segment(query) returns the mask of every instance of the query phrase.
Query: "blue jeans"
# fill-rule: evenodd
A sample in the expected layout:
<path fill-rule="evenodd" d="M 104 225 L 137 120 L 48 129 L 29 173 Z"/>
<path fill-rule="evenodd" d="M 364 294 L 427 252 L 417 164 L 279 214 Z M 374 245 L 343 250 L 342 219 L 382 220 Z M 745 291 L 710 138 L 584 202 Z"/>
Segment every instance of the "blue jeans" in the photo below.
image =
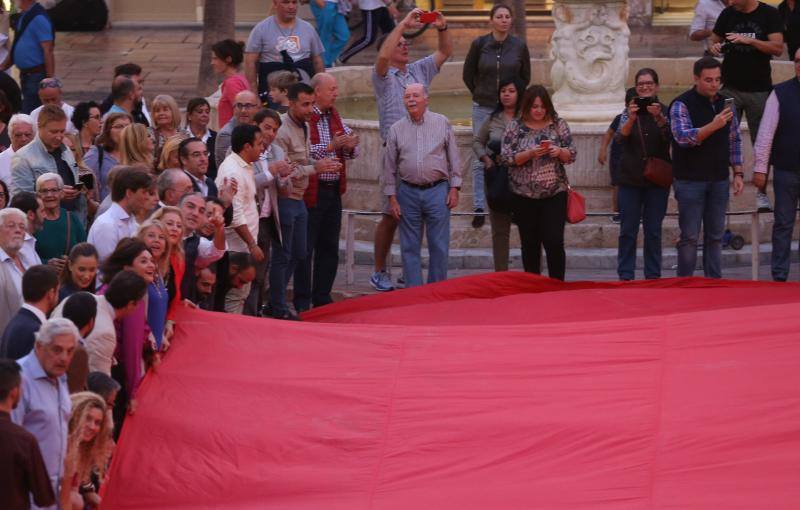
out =
<path fill-rule="evenodd" d="M 331 293 L 338 267 L 339 255 L 339 240 L 341 227 L 342 203 L 337 181 L 336 188 L 319 186 L 316 206 L 308 209 L 307 248 L 307 257 L 297 265 L 294 275 L 294 308 L 299 311 L 307 310 L 312 306 L 317 307 L 332 303 Z"/>
<path fill-rule="evenodd" d="M 709 278 L 721 278 L 721 261 L 722 243 L 725 227 L 725 215 L 729 199 L 729 180 L 712 182 L 676 180 L 673 185 L 678 203 L 680 235 L 678 246 L 678 264 L 677 277 L 693 276 L 696 265 L 698 244 L 701 226 L 704 232 L 703 243 L 703 261 L 704 275 Z"/>
<path fill-rule="evenodd" d="M 278 203 L 281 226 L 282 243 L 272 242 L 272 257 L 269 275 L 270 291 L 270 302 L 274 316 L 284 315 L 289 311 L 286 302 L 286 289 L 298 262 L 305 259 L 307 251 L 306 242 L 308 214 L 303 200 L 298 200 L 286 198 L 279 198 Z"/>
<path fill-rule="evenodd" d="M 433 187 L 425 190 L 415 188 L 400 182 L 397 191 L 397 197 L 401 210 L 399 229 L 403 268 L 406 288 L 423 285 L 422 275 L 421 252 L 423 231 L 427 233 L 429 257 L 428 283 L 446 280 L 448 267 L 450 227 L 450 211 L 446 204 L 449 187 L 448 182 L 444 181 Z"/>
<path fill-rule="evenodd" d="M 487 210 L 485 196 L 484 171 L 484 164 L 476 157 L 473 162 L 472 171 L 473 201 L 473 208 L 478 209 Z M 484 122 L 486 122 L 493 111 L 494 107 L 481 106 L 473 102 L 472 109 L 472 123 L 473 135 L 476 136 Z"/>
<path fill-rule="evenodd" d="M 620 185 L 618 189 L 618 203 L 621 220 L 618 247 L 618 273 L 620 280 L 633 280 L 635 276 L 636 254 L 636 246 L 639 229 L 640 219 L 643 225 L 644 235 L 644 274 L 647 279 L 661 278 L 662 246 L 661 242 L 662 234 L 662 223 L 666 213 L 669 194 L 669 190 L 654 186 L 637 187 Z"/>
<path fill-rule="evenodd" d="M 29 114 L 36 108 L 42 104 L 38 95 L 39 83 L 46 78 L 46 73 L 42 72 L 37 73 L 25 74 L 20 74 L 20 79 L 22 98 L 22 112 L 28 114 Z"/>
<path fill-rule="evenodd" d="M 350 33 L 346 19 L 343 15 L 338 12 L 338 3 L 325 2 L 325 6 L 321 8 L 312 0 L 310 6 L 316 22 L 321 41 L 325 49 L 323 57 L 325 67 L 331 67 L 336 60 L 338 59 L 350 37 Z"/>
<path fill-rule="evenodd" d="M 791 242 L 798 204 L 800 200 L 800 172 L 774 169 L 773 183 L 775 195 L 774 214 L 774 222 L 772 234 L 772 276 L 775 281 L 786 281 L 788 277 L 790 268 Z"/>

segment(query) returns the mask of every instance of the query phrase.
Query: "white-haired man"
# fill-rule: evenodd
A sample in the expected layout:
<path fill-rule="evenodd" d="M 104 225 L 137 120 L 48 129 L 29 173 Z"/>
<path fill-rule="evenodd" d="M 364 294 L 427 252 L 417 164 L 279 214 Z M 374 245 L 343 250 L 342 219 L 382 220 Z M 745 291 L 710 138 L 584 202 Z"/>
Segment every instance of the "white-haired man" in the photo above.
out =
<path fill-rule="evenodd" d="M 11 180 L 11 161 L 14 153 L 32 141 L 36 135 L 36 124 L 30 116 L 26 114 L 16 114 L 11 117 L 8 128 L 12 146 L 0 153 L 0 179 L 10 186 Z"/>
<path fill-rule="evenodd" d="M 393 124 L 388 133 L 384 158 L 384 193 L 388 198 L 391 214 L 399 223 L 403 269 L 407 287 L 422 285 L 421 249 L 423 233 L 427 233 L 428 246 L 430 257 L 427 283 L 446 280 L 449 254 L 449 240 L 450 210 L 457 206 L 462 179 L 460 158 L 457 148 L 454 133 L 447 117 L 427 110 L 428 98 L 424 85 L 417 83 L 407 85 L 403 100 L 409 115 Z"/>
<path fill-rule="evenodd" d="M 34 348 L 29 354 L 18 361 L 22 369 L 22 397 L 17 408 L 11 412 L 12 420 L 36 437 L 55 493 L 58 494 L 60 481 L 63 475 L 67 444 L 68 425 L 71 409 L 66 373 L 81 334 L 70 320 L 63 318 L 54 318 L 45 322 L 37 333 Z"/>
<path fill-rule="evenodd" d="M 37 264 L 27 259 L 21 252 L 28 223 L 27 216 L 21 210 L 14 208 L 0 209 L 0 329 L 4 329 L 10 320 L 22 305 L 22 277 L 27 268 Z"/>

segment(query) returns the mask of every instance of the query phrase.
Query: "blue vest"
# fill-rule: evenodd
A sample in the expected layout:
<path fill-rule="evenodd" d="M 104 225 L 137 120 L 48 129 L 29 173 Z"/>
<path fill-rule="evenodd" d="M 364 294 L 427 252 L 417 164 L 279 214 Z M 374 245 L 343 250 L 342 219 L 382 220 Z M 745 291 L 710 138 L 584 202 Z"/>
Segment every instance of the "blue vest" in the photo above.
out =
<path fill-rule="evenodd" d="M 729 145 L 729 124 L 724 127 L 716 131 L 699 145 L 692 147 L 681 147 L 674 139 L 672 145 L 672 153 L 673 175 L 675 179 L 683 180 L 711 182 L 729 179 L 730 154 Z M 693 88 L 677 97 L 673 102 L 682 102 L 688 110 L 693 128 L 699 128 L 711 122 L 714 118 L 724 107 L 724 98 L 718 96 L 712 103 L 708 98 L 701 95 Z"/>
<path fill-rule="evenodd" d="M 777 169 L 791 171 L 800 172 L 800 80 L 793 78 L 775 86 L 774 91 L 779 102 L 779 121 L 774 136 L 770 159 L 770 163 Z"/>

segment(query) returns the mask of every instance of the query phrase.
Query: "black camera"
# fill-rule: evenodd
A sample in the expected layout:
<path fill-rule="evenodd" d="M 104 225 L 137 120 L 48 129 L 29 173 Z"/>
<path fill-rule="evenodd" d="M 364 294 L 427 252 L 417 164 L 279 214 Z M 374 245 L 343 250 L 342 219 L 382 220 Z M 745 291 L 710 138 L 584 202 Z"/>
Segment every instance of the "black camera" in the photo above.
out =
<path fill-rule="evenodd" d="M 637 97 L 633 100 L 639 109 L 639 113 L 647 113 L 647 107 L 653 104 L 656 100 L 652 97 Z"/>

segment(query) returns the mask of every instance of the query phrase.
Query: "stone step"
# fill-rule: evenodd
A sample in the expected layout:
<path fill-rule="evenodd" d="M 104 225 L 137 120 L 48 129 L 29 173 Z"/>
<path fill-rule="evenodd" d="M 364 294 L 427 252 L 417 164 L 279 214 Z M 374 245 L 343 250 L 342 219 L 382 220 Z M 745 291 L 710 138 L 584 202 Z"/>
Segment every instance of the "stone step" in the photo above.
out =
<path fill-rule="evenodd" d="M 617 268 L 617 248 L 566 248 L 567 269 L 585 269 L 612 270 Z M 449 269 L 476 269 L 489 270 L 493 269 L 493 261 L 491 249 L 477 248 L 456 249 L 450 248 Z M 737 251 L 729 248 L 723 249 L 722 260 L 723 267 L 744 266 L 751 266 L 752 248 L 749 244 Z M 361 241 L 355 241 L 354 264 L 370 266 L 374 265 L 373 244 Z M 667 271 L 675 270 L 677 262 L 677 250 L 673 247 L 664 247 L 662 255 L 662 270 Z M 759 264 L 770 264 L 772 248 L 771 243 L 762 243 L 759 247 Z M 521 253 L 518 248 L 511 248 L 509 264 L 511 269 L 522 269 Z M 392 247 L 391 264 L 397 272 L 401 271 L 402 263 L 399 244 Z M 340 263 L 346 260 L 345 243 L 340 241 Z M 428 251 L 423 248 L 422 254 L 423 268 L 428 266 Z M 637 268 L 643 268 L 642 250 L 637 251 Z M 792 262 L 798 262 L 798 251 L 792 250 Z M 698 253 L 698 269 L 702 261 L 702 256 Z"/>

